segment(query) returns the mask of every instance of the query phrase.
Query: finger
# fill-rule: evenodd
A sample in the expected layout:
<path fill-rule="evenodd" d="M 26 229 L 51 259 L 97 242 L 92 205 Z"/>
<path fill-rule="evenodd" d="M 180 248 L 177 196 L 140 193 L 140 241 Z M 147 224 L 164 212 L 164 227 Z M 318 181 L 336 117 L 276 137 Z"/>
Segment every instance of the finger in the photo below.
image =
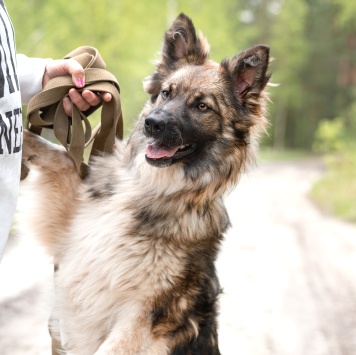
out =
<path fill-rule="evenodd" d="M 63 66 L 68 73 L 72 76 L 72 80 L 75 86 L 79 88 L 80 88 L 84 87 L 85 83 L 85 73 L 83 68 L 80 63 L 73 59 L 68 59 L 63 61 Z"/>
<path fill-rule="evenodd" d="M 76 89 L 70 89 L 68 94 L 73 104 L 75 104 L 77 108 L 81 111 L 85 111 L 89 109 L 90 107 L 90 103 L 88 103 Z"/>
<path fill-rule="evenodd" d="M 112 98 L 112 95 L 109 93 L 101 93 L 101 95 L 102 99 L 106 102 L 110 102 Z"/>
<path fill-rule="evenodd" d="M 93 91 L 88 90 L 84 90 L 82 93 L 83 98 L 89 103 L 92 105 L 90 106 L 95 106 L 99 104 L 102 100 L 106 102 L 107 102 L 111 101 L 112 97 L 113 96 L 109 93 L 103 92 L 98 92 L 94 93 Z"/>
<path fill-rule="evenodd" d="M 67 116 L 72 116 L 72 103 L 70 99 L 68 98 L 70 97 L 65 97 L 63 100 L 63 107 L 65 112 Z"/>
<path fill-rule="evenodd" d="M 82 95 L 83 99 L 92 106 L 96 106 L 100 104 L 101 100 L 101 98 L 100 94 L 94 93 L 93 91 L 87 90 L 83 90 Z"/>

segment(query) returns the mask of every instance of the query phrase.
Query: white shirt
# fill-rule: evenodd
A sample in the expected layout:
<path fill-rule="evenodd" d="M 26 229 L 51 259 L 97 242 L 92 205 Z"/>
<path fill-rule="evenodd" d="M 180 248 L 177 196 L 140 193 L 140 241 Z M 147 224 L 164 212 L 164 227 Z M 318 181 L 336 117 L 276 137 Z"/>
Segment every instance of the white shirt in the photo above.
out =
<path fill-rule="evenodd" d="M 42 90 L 42 80 L 46 64 L 49 59 L 29 58 L 23 55 L 16 55 L 16 51 L 14 30 L 4 4 L 2 0 L 0 0 L 0 261 L 10 231 L 16 207 L 19 186 L 21 165 L 22 135 L 22 104 L 27 104 L 31 97 Z"/>

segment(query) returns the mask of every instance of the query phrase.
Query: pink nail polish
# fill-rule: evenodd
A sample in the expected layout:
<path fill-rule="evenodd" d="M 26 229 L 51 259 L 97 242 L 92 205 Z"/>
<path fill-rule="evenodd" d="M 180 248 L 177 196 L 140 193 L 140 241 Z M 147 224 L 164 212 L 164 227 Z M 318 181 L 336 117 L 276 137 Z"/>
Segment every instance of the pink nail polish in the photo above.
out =
<path fill-rule="evenodd" d="M 77 83 L 79 87 L 83 87 L 84 86 L 84 82 L 82 78 L 77 78 Z"/>

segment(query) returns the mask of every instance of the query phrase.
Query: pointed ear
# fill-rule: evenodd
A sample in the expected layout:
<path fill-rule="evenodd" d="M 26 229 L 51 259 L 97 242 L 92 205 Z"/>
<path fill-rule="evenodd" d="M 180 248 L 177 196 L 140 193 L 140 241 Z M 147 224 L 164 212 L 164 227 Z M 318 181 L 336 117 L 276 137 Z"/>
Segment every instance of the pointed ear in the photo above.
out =
<path fill-rule="evenodd" d="M 176 19 L 169 30 L 165 33 L 162 54 L 162 61 L 171 65 L 184 58 L 187 62 L 197 64 L 202 64 L 208 57 L 210 50 L 208 42 L 201 34 L 197 36 L 195 28 L 190 18 L 184 14 L 182 12 Z"/>
<path fill-rule="evenodd" d="M 152 99 L 154 100 L 160 92 L 161 84 L 165 77 L 171 73 L 171 72 L 188 63 L 199 65 L 203 64 L 208 58 L 210 50 L 210 47 L 205 37 L 201 33 L 197 36 L 194 25 L 189 17 L 182 13 L 176 19 L 169 30 L 164 35 L 163 47 L 161 52 L 162 56 L 160 60 L 156 63 L 156 72 L 147 78 L 144 83 L 144 90 L 150 94 Z"/>
<path fill-rule="evenodd" d="M 267 72 L 269 61 L 269 47 L 264 45 L 258 45 L 247 50 L 240 52 L 230 60 L 224 60 L 222 65 L 228 72 L 233 81 L 235 93 L 239 98 L 244 99 L 250 94 L 259 95 L 269 81 L 270 77 Z"/>

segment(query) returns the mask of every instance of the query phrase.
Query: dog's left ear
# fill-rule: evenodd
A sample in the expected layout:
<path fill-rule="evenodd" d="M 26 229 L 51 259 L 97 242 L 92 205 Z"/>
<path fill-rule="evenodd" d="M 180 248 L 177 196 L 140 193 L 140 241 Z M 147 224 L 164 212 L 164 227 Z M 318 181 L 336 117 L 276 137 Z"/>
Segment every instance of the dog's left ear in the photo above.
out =
<path fill-rule="evenodd" d="M 224 60 L 222 63 L 222 67 L 226 69 L 233 81 L 234 91 L 238 98 L 244 99 L 250 95 L 258 96 L 263 89 L 264 89 L 271 76 L 267 74 L 267 70 L 269 62 L 269 47 L 265 45 L 258 45 L 247 50 L 240 52 L 230 60 Z"/>
<path fill-rule="evenodd" d="M 162 80 L 171 72 L 188 63 L 199 65 L 203 64 L 208 58 L 210 51 L 210 47 L 205 37 L 201 34 L 197 35 L 193 23 L 189 17 L 182 13 L 175 19 L 175 20 L 169 30 L 165 32 L 162 51 L 161 53 L 162 57 L 157 63 L 156 68 L 156 72 L 146 79 L 144 83 L 144 89 L 150 94 L 153 99 L 159 94 Z"/>
<path fill-rule="evenodd" d="M 182 13 L 176 18 L 169 30 L 165 33 L 162 54 L 162 64 L 165 64 L 169 66 L 177 64 L 178 61 L 183 60 L 187 62 L 197 64 L 197 65 L 202 64 L 209 57 L 210 47 L 205 37 L 201 34 L 197 35 L 193 23 L 189 17 Z"/>

